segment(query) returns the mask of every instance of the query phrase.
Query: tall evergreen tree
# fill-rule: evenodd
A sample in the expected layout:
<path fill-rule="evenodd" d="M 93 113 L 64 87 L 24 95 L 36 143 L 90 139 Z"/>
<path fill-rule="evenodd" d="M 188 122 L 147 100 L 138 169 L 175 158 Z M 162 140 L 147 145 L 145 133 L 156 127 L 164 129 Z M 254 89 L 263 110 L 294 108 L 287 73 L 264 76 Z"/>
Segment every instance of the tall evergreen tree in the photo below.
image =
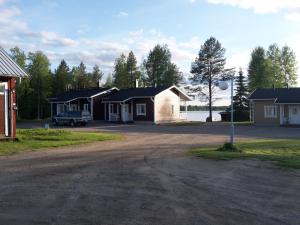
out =
<path fill-rule="evenodd" d="M 153 50 L 150 51 L 147 58 L 144 62 L 143 65 L 145 69 L 147 77 L 147 81 L 148 85 L 155 87 L 156 86 L 166 86 L 177 85 L 182 79 L 182 75 L 175 64 L 171 62 L 171 53 L 167 45 L 156 45 Z"/>
<path fill-rule="evenodd" d="M 41 52 L 39 51 L 34 53 L 29 53 L 28 57 L 30 62 L 29 61 L 28 69 L 30 76 L 30 86 L 32 89 L 32 99 L 34 104 L 31 105 L 33 111 L 32 114 L 37 116 L 35 117 L 39 119 L 49 115 L 49 104 L 47 100 L 51 93 L 51 83 L 52 83 L 50 71 L 50 64 L 48 58 Z"/>
<path fill-rule="evenodd" d="M 238 75 L 239 76 L 235 78 L 235 87 L 236 85 L 235 92 L 235 96 L 233 97 L 234 103 L 234 111 L 238 113 L 243 112 L 248 110 L 248 102 L 247 98 L 249 93 L 248 90 L 247 86 L 247 82 L 242 70 L 243 69 L 240 69 Z"/>
<path fill-rule="evenodd" d="M 55 71 L 53 76 L 52 89 L 53 89 L 52 93 L 55 94 L 67 91 L 71 81 L 70 78 L 70 70 L 65 60 L 62 60 L 59 65 L 57 69 Z"/>
<path fill-rule="evenodd" d="M 192 76 L 190 79 L 192 82 L 193 87 L 191 87 L 191 91 L 198 92 L 199 96 L 205 97 L 208 101 L 209 111 L 209 116 L 207 121 L 212 122 L 212 106 L 216 89 L 217 84 L 220 79 L 224 79 L 228 78 L 231 74 L 232 70 L 228 69 L 225 69 L 226 60 L 225 55 L 225 48 L 223 48 L 220 42 L 214 37 L 209 37 L 201 47 L 198 56 L 192 64 L 191 70 Z"/>
<path fill-rule="evenodd" d="M 130 86 L 131 88 L 135 87 L 136 78 L 137 80 L 139 74 L 137 68 L 137 61 L 135 56 L 133 52 L 131 50 L 128 56 L 126 66 L 128 75 L 130 78 Z"/>
<path fill-rule="evenodd" d="M 86 71 L 86 67 L 82 61 L 78 67 L 74 67 L 72 70 L 73 85 L 73 89 L 82 89 L 88 87 L 88 76 Z"/>
<path fill-rule="evenodd" d="M 89 82 L 89 87 L 94 88 L 95 88 L 100 86 L 100 83 L 104 74 L 103 73 L 100 69 L 98 65 L 95 65 L 93 68 L 93 70 L 91 74 L 90 73 Z"/>
<path fill-rule="evenodd" d="M 120 54 L 122 55 L 115 60 L 115 61 L 113 77 L 113 82 L 116 87 L 121 88 L 127 88 L 131 87 L 130 78 L 127 71 L 127 60 L 125 55 L 124 54 Z"/>
<path fill-rule="evenodd" d="M 256 89 L 257 88 L 266 88 L 271 87 L 274 83 L 274 77 L 272 73 L 272 63 L 270 59 L 266 58 L 266 53 L 263 47 L 258 47 L 253 50 L 251 54 L 251 58 L 248 69 L 249 87 L 250 91 L 252 91 Z"/>

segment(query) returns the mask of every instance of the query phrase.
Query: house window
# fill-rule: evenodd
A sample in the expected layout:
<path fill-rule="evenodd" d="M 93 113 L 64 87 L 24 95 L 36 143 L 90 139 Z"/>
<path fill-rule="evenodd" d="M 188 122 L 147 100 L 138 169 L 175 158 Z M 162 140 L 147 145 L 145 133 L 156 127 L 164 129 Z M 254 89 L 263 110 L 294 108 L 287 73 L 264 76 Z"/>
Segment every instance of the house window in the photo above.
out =
<path fill-rule="evenodd" d="M 174 105 L 170 106 L 172 107 L 171 112 L 172 110 L 172 116 L 174 113 Z"/>
<path fill-rule="evenodd" d="M 264 117 L 267 118 L 277 118 L 277 107 L 273 105 L 267 105 L 265 106 L 264 107 Z"/>
<path fill-rule="evenodd" d="M 137 104 L 136 107 L 136 114 L 139 115 L 145 116 L 146 114 L 146 104 Z"/>
<path fill-rule="evenodd" d="M 65 111 L 65 109 L 64 104 L 57 104 L 57 115 Z"/>
<path fill-rule="evenodd" d="M 89 104 L 84 104 L 83 107 L 83 111 L 85 112 L 89 112 Z"/>
<path fill-rule="evenodd" d="M 4 95 L 5 91 L 5 84 L 0 84 L 0 95 Z"/>
<path fill-rule="evenodd" d="M 295 115 L 299 114 L 298 113 L 298 108 L 296 107 L 295 106 L 292 110 L 292 114 Z"/>
<path fill-rule="evenodd" d="M 69 111 L 77 111 L 77 105 L 75 104 L 71 104 L 69 108 Z"/>

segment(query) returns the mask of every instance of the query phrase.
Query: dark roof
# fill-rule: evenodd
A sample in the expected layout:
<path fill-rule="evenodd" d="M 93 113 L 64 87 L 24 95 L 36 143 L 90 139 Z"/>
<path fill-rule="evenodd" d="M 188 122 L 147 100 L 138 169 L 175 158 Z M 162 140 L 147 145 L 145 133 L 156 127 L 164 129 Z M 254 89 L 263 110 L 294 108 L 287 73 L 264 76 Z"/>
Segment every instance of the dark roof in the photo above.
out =
<path fill-rule="evenodd" d="M 106 98 L 104 98 L 104 101 L 122 101 L 133 98 L 138 97 L 153 97 L 163 91 L 169 88 L 170 87 L 146 87 L 142 88 L 136 88 L 122 89 L 110 95 Z"/>
<path fill-rule="evenodd" d="M 29 75 L 14 61 L 4 49 L 0 46 L 0 77 L 3 76 L 8 77 L 6 76 L 13 77 L 25 77 Z"/>
<path fill-rule="evenodd" d="M 50 102 L 67 102 L 80 98 L 88 98 L 106 91 L 110 89 L 111 88 L 96 88 L 92 89 L 88 89 L 74 90 L 61 93 L 58 94 L 50 98 L 49 99 Z"/>
<path fill-rule="evenodd" d="M 258 89 L 253 92 L 249 97 L 248 99 L 253 100 L 272 99 L 274 99 L 274 102 L 277 103 L 300 103 L 300 88 L 272 88 L 268 89 Z"/>

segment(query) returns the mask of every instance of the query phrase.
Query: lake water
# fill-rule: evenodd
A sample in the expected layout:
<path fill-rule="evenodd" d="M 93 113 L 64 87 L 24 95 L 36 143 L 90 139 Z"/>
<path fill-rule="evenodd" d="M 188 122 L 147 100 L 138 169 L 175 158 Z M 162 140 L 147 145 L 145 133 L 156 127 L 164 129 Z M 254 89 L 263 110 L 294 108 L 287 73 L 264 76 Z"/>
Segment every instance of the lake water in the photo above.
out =
<path fill-rule="evenodd" d="M 185 112 L 181 112 L 181 116 L 184 120 L 185 118 L 189 121 L 201 121 L 205 122 L 207 117 L 209 116 L 209 111 L 188 111 L 187 114 Z M 221 117 L 219 113 L 222 111 L 213 111 L 212 116 L 213 121 L 221 121 Z"/>

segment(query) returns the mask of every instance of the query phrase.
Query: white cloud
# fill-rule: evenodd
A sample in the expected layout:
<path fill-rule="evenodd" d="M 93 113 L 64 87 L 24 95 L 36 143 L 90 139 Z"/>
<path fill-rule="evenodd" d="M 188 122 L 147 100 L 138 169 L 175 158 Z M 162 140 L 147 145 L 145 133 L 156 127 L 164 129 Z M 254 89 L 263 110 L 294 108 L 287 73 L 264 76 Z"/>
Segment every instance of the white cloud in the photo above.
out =
<path fill-rule="evenodd" d="M 128 12 L 122 11 L 118 13 L 118 16 L 121 17 L 126 17 L 130 14 L 126 13 Z"/>
<path fill-rule="evenodd" d="M 192 3 L 195 3 L 197 1 L 195 0 L 189 0 L 191 4 Z"/>
<path fill-rule="evenodd" d="M 299 16 L 300 18 L 300 0 L 205 0 L 208 2 L 213 4 L 217 4 L 230 5 L 235 7 L 239 7 L 245 9 L 250 9 L 259 14 L 272 13 L 283 13 L 286 19 L 292 20 L 297 22 L 300 21 Z"/>

